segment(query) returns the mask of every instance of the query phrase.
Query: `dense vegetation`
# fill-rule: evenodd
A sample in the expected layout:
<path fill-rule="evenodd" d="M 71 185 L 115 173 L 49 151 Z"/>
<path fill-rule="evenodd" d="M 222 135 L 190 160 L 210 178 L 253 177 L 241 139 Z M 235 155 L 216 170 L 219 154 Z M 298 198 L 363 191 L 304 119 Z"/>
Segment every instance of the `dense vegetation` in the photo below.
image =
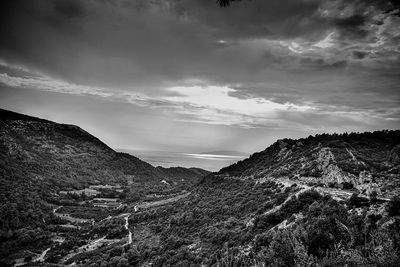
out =
<path fill-rule="evenodd" d="M 369 202 L 359 207 L 354 206 L 351 199 L 339 202 L 326 195 L 322 195 L 313 189 L 299 192 L 299 186 L 284 187 L 272 182 L 257 184 L 251 181 L 244 181 L 215 178 L 200 184 L 190 196 L 176 203 L 136 213 L 130 217 L 130 224 L 135 226 L 133 247 L 121 249 L 117 255 L 110 249 L 95 255 L 89 253 L 80 255 L 89 266 L 125 266 L 152 262 L 154 266 L 239 266 L 395 266 L 399 263 L 400 236 L 400 218 L 389 212 L 398 201 L 394 199 L 383 213 L 377 211 L 386 204 Z"/>

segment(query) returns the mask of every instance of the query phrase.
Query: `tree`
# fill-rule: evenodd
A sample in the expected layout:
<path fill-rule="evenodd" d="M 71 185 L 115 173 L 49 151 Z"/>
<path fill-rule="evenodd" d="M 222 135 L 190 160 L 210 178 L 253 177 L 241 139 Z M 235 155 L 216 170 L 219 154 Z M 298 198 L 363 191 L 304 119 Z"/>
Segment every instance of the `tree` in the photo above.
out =
<path fill-rule="evenodd" d="M 370 195 L 370 203 L 373 204 L 377 203 L 377 193 L 375 190 L 371 192 Z"/>
<path fill-rule="evenodd" d="M 308 252 L 316 257 L 321 258 L 325 256 L 325 252 L 333 249 L 336 243 L 340 243 L 347 244 L 351 239 L 348 228 L 342 223 L 333 215 L 332 217 L 321 216 L 309 225 L 307 233 L 308 237 Z"/>
<path fill-rule="evenodd" d="M 390 216 L 395 216 L 400 215 L 400 197 L 396 196 L 392 198 L 387 207 L 387 210 Z"/>
<path fill-rule="evenodd" d="M 237 2 L 242 0 L 216 0 L 216 1 L 221 7 L 225 7 L 230 6 L 231 2 Z"/>
<path fill-rule="evenodd" d="M 362 197 L 359 197 L 357 193 L 353 193 L 349 199 L 349 205 L 355 207 L 359 208 L 357 207 L 369 206 L 368 200 Z"/>
<path fill-rule="evenodd" d="M 139 264 L 140 258 L 140 254 L 136 248 L 134 247 L 130 248 L 127 254 L 129 265 L 133 266 L 137 264 L 138 262 Z"/>
<path fill-rule="evenodd" d="M 268 247 L 264 247 L 258 255 L 258 259 L 267 266 L 308 266 L 311 259 L 307 254 L 307 251 L 304 245 L 294 233 L 285 229 L 283 230 L 279 230 L 273 234 L 273 238 L 271 242 Z"/>
<path fill-rule="evenodd" d="M 24 261 L 27 262 L 31 262 L 32 261 L 32 257 L 33 256 L 29 255 L 25 257 Z"/>

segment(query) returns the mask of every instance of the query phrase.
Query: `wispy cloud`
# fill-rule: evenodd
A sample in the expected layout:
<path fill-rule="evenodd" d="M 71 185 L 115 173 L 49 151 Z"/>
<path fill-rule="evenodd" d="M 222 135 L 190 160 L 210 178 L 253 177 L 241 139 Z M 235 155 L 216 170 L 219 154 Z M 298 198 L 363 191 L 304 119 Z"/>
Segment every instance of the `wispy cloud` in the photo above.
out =
<path fill-rule="evenodd" d="M 37 72 L 31 71 L 30 69 L 23 66 L 13 65 L 0 61 L 0 66 L 5 67 L 9 70 L 22 71 L 25 75 L 15 76 L 10 75 L 6 72 L 0 74 L 0 83 L 11 87 L 15 87 L 60 93 L 78 95 L 83 95 L 99 97 L 110 100 L 122 100 L 134 103 L 138 103 L 150 100 L 149 98 L 141 94 L 106 88 L 82 85 L 80 85 L 57 79 L 51 77 Z"/>
<path fill-rule="evenodd" d="M 275 94 L 271 93 L 270 98 L 248 95 L 244 97 L 239 90 L 232 86 L 226 85 L 207 85 L 207 81 L 195 80 L 189 80 L 197 85 L 190 85 L 169 87 L 165 88 L 162 94 L 157 96 L 150 96 L 129 91 L 111 89 L 109 88 L 80 85 L 52 78 L 43 74 L 35 73 L 22 66 L 15 66 L 8 64 L 0 64 L 10 70 L 21 71 L 24 75 L 16 76 L 10 75 L 6 72 L 0 74 L 0 83 L 13 87 L 75 95 L 97 97 L 109 101 L 128 103 L 154 109 L 159 109 L 164 113 L 173 115 L 174 120 L 184 122 L 190 122 L 206 124 L 234 126 L 246 128 L 297 129 L 317 130 L 323 128 L 329 128 L 329 124 L 324 123 L 328 121 L 335 121 L 336 126 L 345 123 L 367 123 L 376 119 L 398 120 L 399 108 L 388 108 L 377 112 L 373 110 L 357 110 L 331 105 L 324 105 L 306 100 L 294 102 L 289 101 L 294 99 L 292 95 L 285 100 L 277 98 Z M 188 83 L 187 79 L 184 83 Z"/>
<path fill-rule="evenodd" d="M 11 87 L 30 88 L 53 92 L 70 94 L 81 95 L 90 95 L 104 97 L 110 97 L 114 95 L 114 93 L 108 92 L 102 88 L 87 86 L 78 85 L 62 81 L 56 80 L 50 78 L 45 76 L 27 77 L 20 77 L 10 76 L 6 73 L 0 73 L 0 82 Z"/>

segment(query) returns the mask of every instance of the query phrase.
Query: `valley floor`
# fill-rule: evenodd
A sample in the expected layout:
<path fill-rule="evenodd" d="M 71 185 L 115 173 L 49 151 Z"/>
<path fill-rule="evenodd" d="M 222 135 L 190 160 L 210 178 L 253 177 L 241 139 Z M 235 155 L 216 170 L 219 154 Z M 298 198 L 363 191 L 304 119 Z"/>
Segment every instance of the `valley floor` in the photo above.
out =
<path fill-rule="evenodd" d="M 56 219 L 56 224 L 52 225 L 53 229 L 50 234 L 52 237 L 52 244 L 48 247 L 44 248 L 41 252 L 33 252 L 28 250 L 23 253 L 24 257 L 20 258 L 15 258 L 13 266 L 22 266 L 43 263 L 41 264 L 52 263 L 59 265 L 76 265 L 75 259 L 82 254 L 86 254 L 104 248 L 116 246 L 125 247 L 131 246 L 133 241 L 133 230 L 135 226 L 129 223 L 129 217 L 134 213 L 141 213 L 147 210 L 152 209 L 173 203 L 189 196 L 191 193 L 184 190 L 178 194 L 166 195 L 157 195 L 162 199 L 151 201 L 143 201 L 136 203 L 127 205 L 120 200 L 113 201 L 116 205 L 111 209 L 106 205 L 89 206 L 85 203 L 81 201 L 72 201 L 66 206 L 57 206 L 53 208 L 52 213 Z M 95 207 L 103 214 L 96 213 L 93 217 L 82 216 L 82 208 L 89 210 Z M 117 234 L 117 238 L 111 238 L 108 234 L 120 226 L 123 222 L 123 233 Z M 82 192 L 93 191 L 92 187 L 84 190 L 67 191 L 61 192 L 60 196 L 67 194 L 79 194 Z M 97 227 L 102 228 L 104 236 L 100 237 L 96 234 L 88 238 L 91 234 Z M 65 244 L 72 241 L 72 245 L 65 246 Z M 108 223 L 112 226 L 104 228 Z M 104 218 L 105 214 L 109 215 Z M 103 186 L 108 188 L 108 185 Z M 97 187 L 104 187 L 100 185 Z"/>
<path fill-rule="evenodd" d="M 233 266 L 223 264 L 227 261 L 242 261 L 238 266 L 255 266 L 260 257 L 266 262 L 273 256 L 264 251 L 278 235 L 292 235 L 301 229 L 306 233 L 314 231 L 308 225 L 318 228 L 318 218 L 328 225 L 327 216 L 333 216 L 335 234 L 348 231 L 347 235 L 357 235 L 353 231 L 355 220 L 364 220 L 364 227 L 359 234 L 368 239 L 371 230 L 364 228 L 372 223 L 368 216 L 381 216 L 374 220 L 375 228 L 383 224 L 388 230 L 399 223 L 398 217 L 389 217 L 385 210 L 389 200 L 384 198 L 377 198 L 375 204 L 370 204 L 371 199 L 362 195 L 357 196 L 364 201 L 360 206 L 354 205 L 354 191 L 306 185 L 296 181 L 282 178 L 255 182 L 232 180 L 227 183 L 224 179 L 200 185 L 191 192 L 184 190 L 170 194 L 148 194 L 145 201 L 127 202 L 123 199 L 115 198 L 83 198 L 70 195 L 65 199 L 65 194 L 60 194 L 59 205 L 52 208 L 53 217 L 49 218 L 48 233 L 52 241 L 47 245 L 33 251 L 27 251 L 14 258 L 14 266 L 41 264 L 45 266 L 71 265 L 88 266 L 174 266 Z M 326 254 L 307 254 L 309 262 L 319 262 Z M 285 237 L 300 243 L 304 236 Z M 329 214 L 317 215 L 326 209 L 330 209 Z M 345 236 L 336 238 L 345 241 Z M 332 230 L 326 229 L 327 234 Z M 114 204 L 107 205 L 108 201 Z M 326 266 L 320 264 L 314 266 Z"/>

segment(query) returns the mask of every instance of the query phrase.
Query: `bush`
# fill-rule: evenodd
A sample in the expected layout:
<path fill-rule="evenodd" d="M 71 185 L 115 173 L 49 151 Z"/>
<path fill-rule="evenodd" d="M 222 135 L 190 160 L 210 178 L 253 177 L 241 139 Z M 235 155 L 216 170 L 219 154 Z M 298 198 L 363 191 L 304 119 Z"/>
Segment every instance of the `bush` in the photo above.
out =
<path fill-rule="evenodd" d="M 342 188 L 345 189 L 353 189 L 354 187 L 352 183 L 347 182 L 343 182 L 342 184 Z"/>
<path fill-rule="evenodd" d="M 271 213 L 266 215 L 262 215 L 258 217 L 256 217 L 255 224 L 256 228 L 260 230 L 266 230 L 282 222 L 284 219 L 283 215 L 279 212 L 274 212 L 276 213 Z"/>
<path fill-rule="evenodd" d="M 230 249 L 228 250 L 221 251 L 217 254 L 216 259 L 217 265 L 215 266 L 222 267 L 233 267 L 250 266 L 254 266 L 255 262 L 252 258 L 241 253 L 238 250 L 234 249 Z"/>
<path fill-rule="evenodd" d="M 376 191 L 372 191 L 370 194 L 370 203 L 372 204 L 376 204 L 378 200 L 377 199 L 377 193 Z"/>

